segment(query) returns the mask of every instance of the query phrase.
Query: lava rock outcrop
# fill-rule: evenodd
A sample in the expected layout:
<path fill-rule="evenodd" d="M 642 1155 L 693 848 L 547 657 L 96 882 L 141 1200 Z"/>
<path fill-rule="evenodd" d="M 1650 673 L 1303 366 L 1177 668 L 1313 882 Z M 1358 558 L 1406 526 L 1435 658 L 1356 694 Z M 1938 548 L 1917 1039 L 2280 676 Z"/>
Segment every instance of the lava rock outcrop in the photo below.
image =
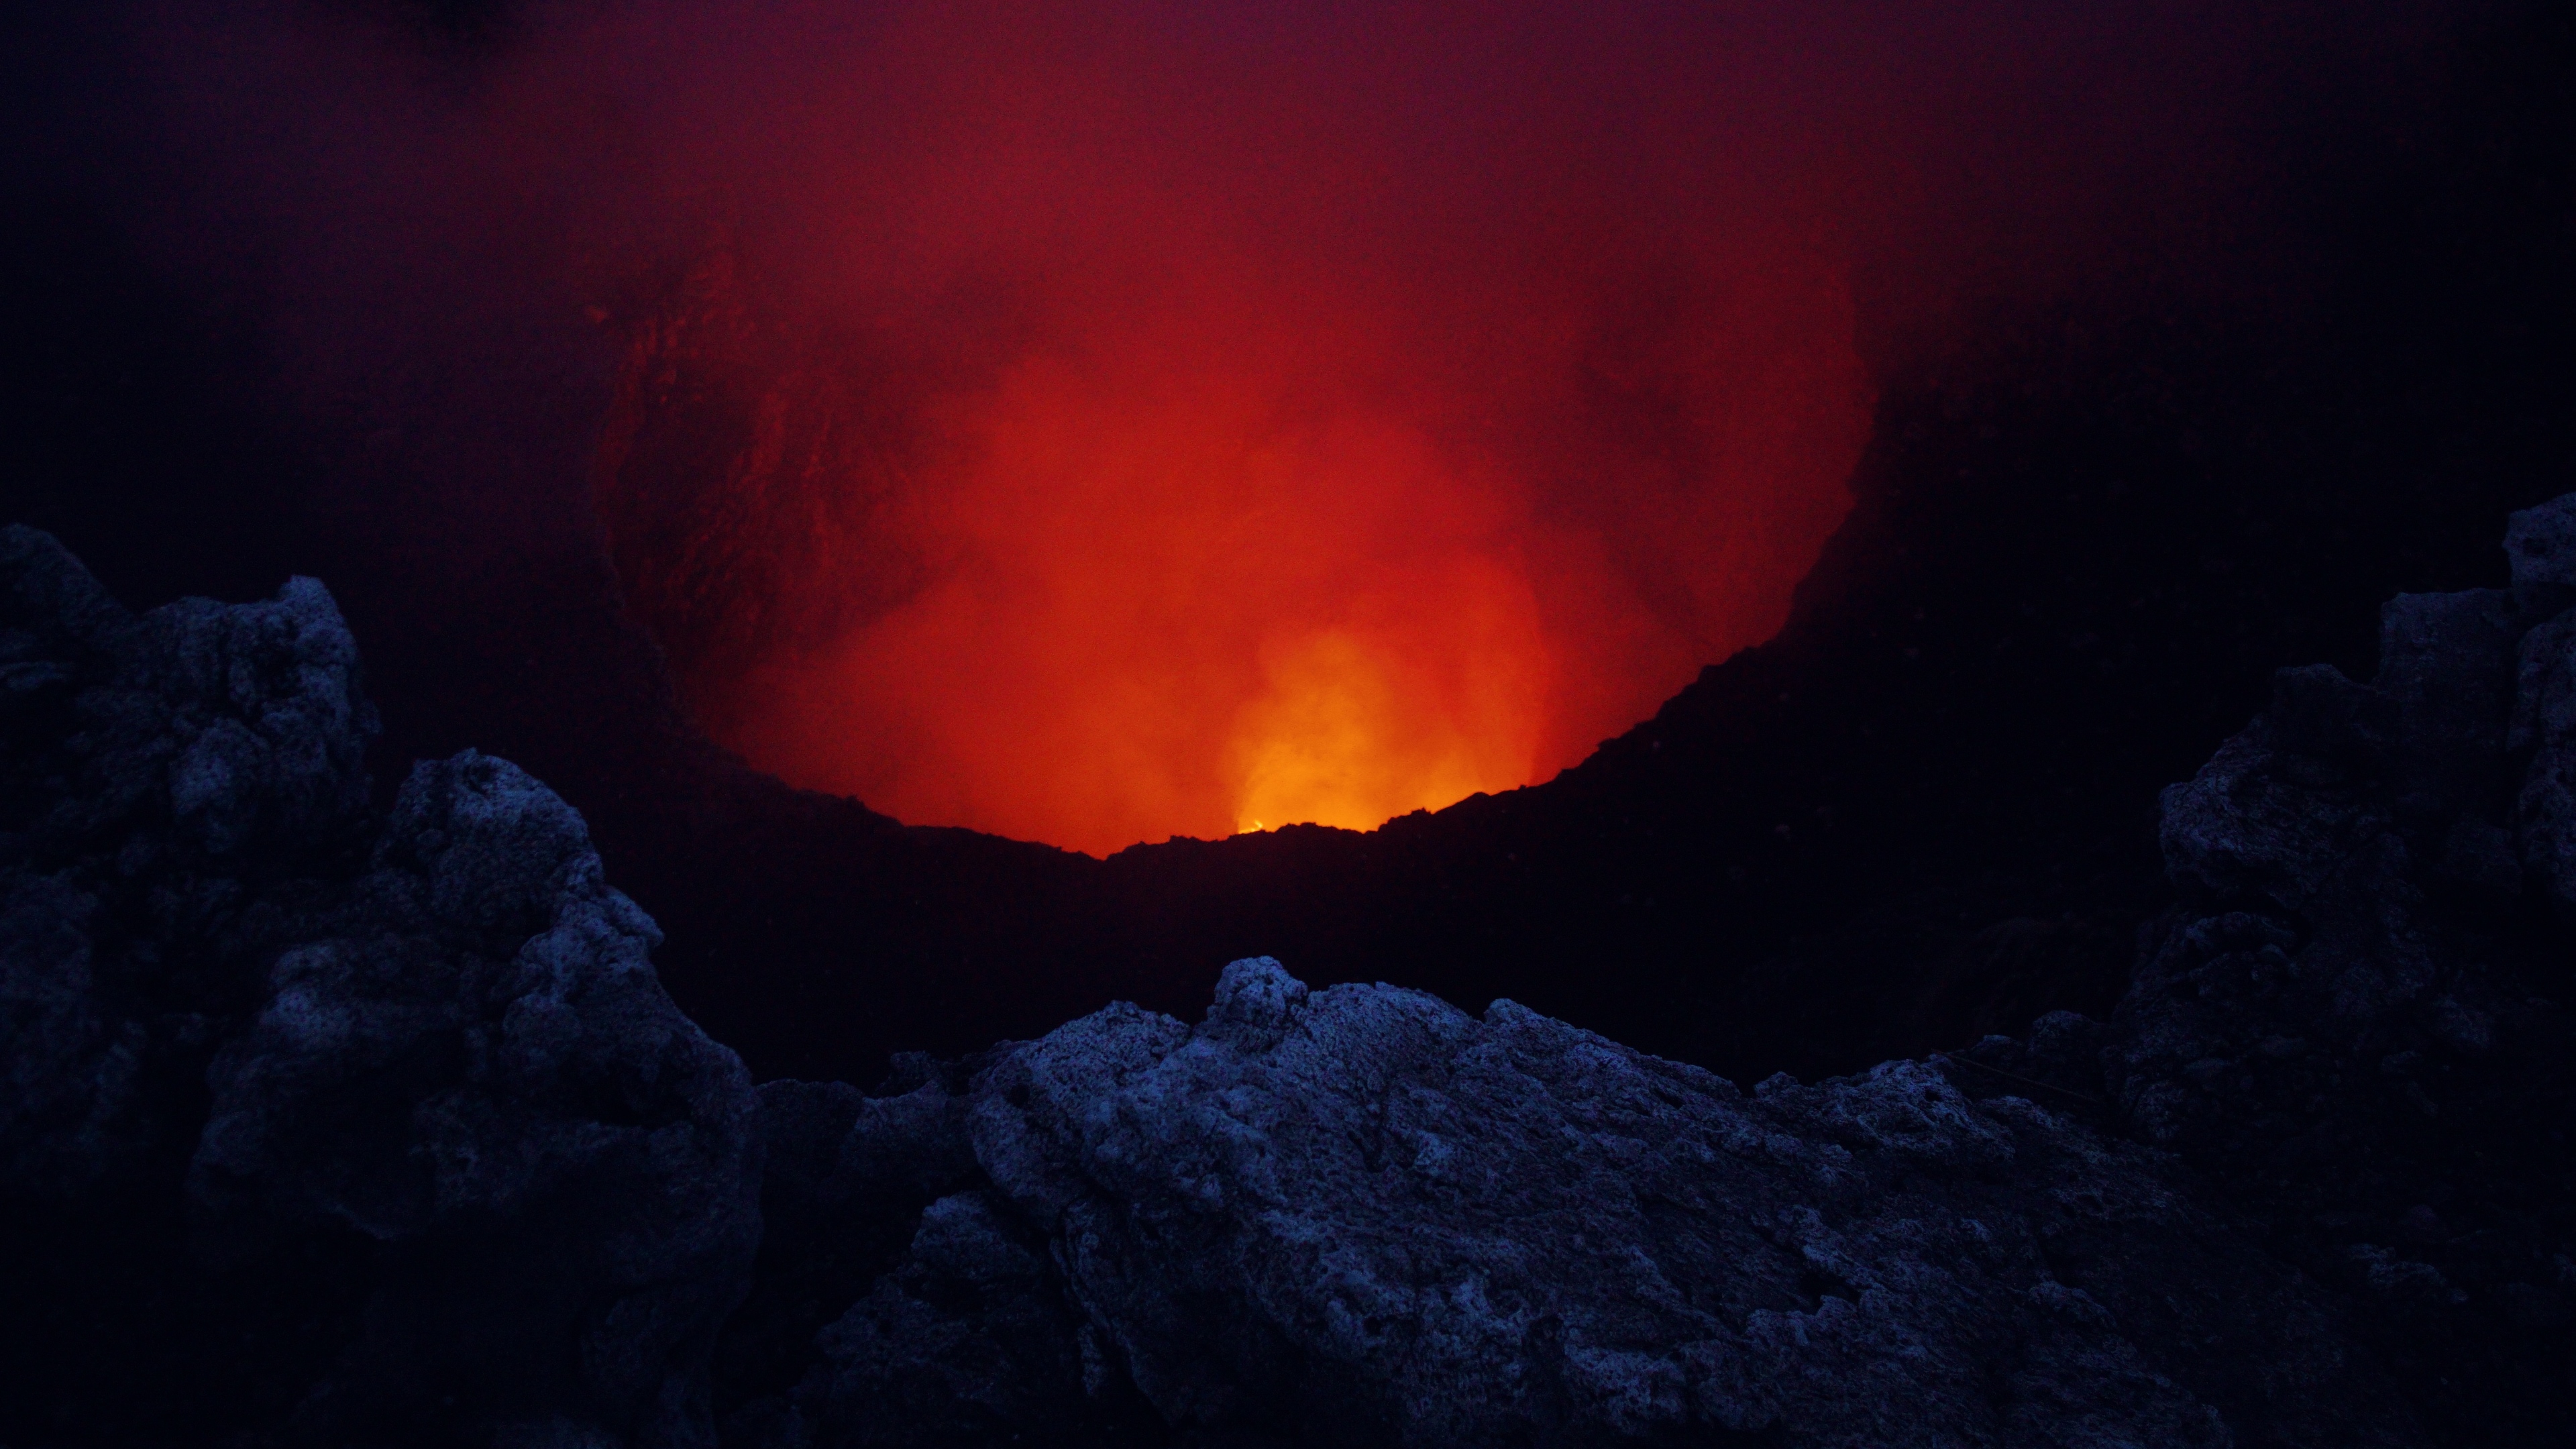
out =
<path fill-rule="evenodd" d="M 985 1058 L 959 1096 L 929 1082 L 900 1099 L 927 1134 L 965 1141 L 982 1171 L 929 1204 L 899 1266 L 827 1330 L 782 1442 L 855 1445 L 1107 1439 L 1115 1412 L 1140 1398 L 1186 1442 L 1430 1445 L 1763 1442 L 1799 1444 L 2412 1444 L 2424 1438 L 2351 1348 L 2330 1302 L 2194 1196 L 2174 1162 L 2019 1099 L 1972 1102 L 1933 1063 L 1903 1062 L 1809 1086 L 1778 1078 L 1748 1093 L 1699 1069 L 1646 1056 L 1502 1001 L 1478 1019 L 1416 991 L 1351 985 L 1310 993 L 1274 961 L 1230 965 L 1203 1024 L 1117 1007 Z"/>
<path fill-rule="evenodd" d="M 1778 1077 L 1751 1092 L 1498 1001 L 1479 1021 L 1429 996 L 1378 985 L 1308 990 L 1267 959 L 1234 964 L 1201 1026 L 1124 1006 L 847 1102 L 847 1153 L 883 1153 L 898 1101 L 911 1158 L 951 1164 L 910 1218 L 862 1210 L 887 1272 L 823 1331 L 801 1385 L 747 1402 L 738 1421 L 755 1442 L 820 1446 L 1030 1441 L 1125 1442 L 1138 1422 L 1207 1442 L 1424 1444 L 1756 1441 L 1791 1443 L 2549 1443 L 2570 1429 L 2570 1080 L 2567 779 L 2576 777 L 2576 497 L 2513 519 L 2513 589 L 2399 597 L 2384 610 L 2381 670 L 2366 687 L 2325 666 L 2281 670 L 2272 707 L 2162 803 L 2162 842 L 2176 903 L 2146 931 L 2138 975 L 2110 1022 L 2055 1012 L 2024 1036 L 1807 1086 Z M 834 1125 L 767 1114 L 803 1158 L 830 1158 Z"/>
<path fill-rule="evenodd" d="M 0 535 L 0 703 L 8 712 L 0 804 L 0 998 L 9 1067 L 0 1100 L 0 1189 L 12 1234 L 6 1438 L 15 1443 L 711 1443 L 705 1366 L 719 1324 L 745 1291 L 758 1234 L 756 1109 L 747 1072 L 672 1006 L 648 960 L 659 933 L 603 876 L 579 815 L 511 764 L 471 754 L 417 766 L 386 813 L 373 809 L 363 755 L 376 722 L 360 691 L 355 646 L 322 586 L 299 578 L 268 603 L 227 608 L 196 599 L 132 617 L 48 537 L 15 528 Z"/>
<path fill-rule="evenodd" d="M 2054 1012 L 2025 1034 L 1841 1078 L 1737 1085 L 1499 1000 L 1480 1013 L 1384 984 L 1309 989 L 1268 957 L 1229 965 L 1200 1023 L 1123 1004 L 957 1062 L 907 1055 L 878 1089 L 749 1078 L 661 992 L 652 921 L 608 885 L 579 815 L 511 764 L 471 753 L 417 766 L 388 802 L 371 795 L 356 651 L 321 587 L 297 580 L 270 603 L 125 612 L 42 534 L 0 534 L 0 1028 L 0 1205 L 16 1243 L 0 1435 L 24 1443 L 744 1445 L 748 1449 L 955 1445 L 2454 1445 L 2550 1442 L 2569 1428 L 2568 1350 L 2576 1343 L 2568 951 L 2576 894 L 2576 496 L 2515 518 L 2512 588 L 2397 599 L 2371 685 L 2319 667 L 2282 671 L 2272 707 L 2162 804 L 2173 906 L 2146 931 L 2136 979 L 2109 1021 Z"/>

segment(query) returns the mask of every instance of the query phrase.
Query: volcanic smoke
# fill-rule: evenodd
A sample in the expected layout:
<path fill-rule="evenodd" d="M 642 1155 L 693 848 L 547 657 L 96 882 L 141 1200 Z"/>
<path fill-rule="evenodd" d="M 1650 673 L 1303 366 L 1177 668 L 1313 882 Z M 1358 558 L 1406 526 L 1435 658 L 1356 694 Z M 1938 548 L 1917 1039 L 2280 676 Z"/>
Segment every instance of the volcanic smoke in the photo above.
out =
<path fill-rule="evenodd" d="M 757 766 L 920 823 L 961 825 L 1103 853 L 1172 834 L 1212 837 L 1298 821 L 1355 827 L 1543 778 L 1646 716 L 1699 668 L 1775 631 L 1794 585 L 1840 518 L 1871 406 L 1839 258 L 1786 176 L 1741 163 L 1743 109 L 1705 72 L 1530 51 L 1461 62 L 1475 23 L 1337 24 L 1293 38 L 1095 24 L 1031 38 L 992 15 L 947 16 L 882 31 L 828 102 L 857 144 L 796 170 L 796 193 L 834 202 L 781 228 L 734 224 L 632 321 L 631 355 L 603 448 L 599 495 L 631 604 L 664 640 L 701 724 Z"/>
<path fill-rule="evenodd" d="M 2226 178 L 2288 55 L 2314 62 L 2354 28 L 2331 6 L 2261 18 L 2183 0 L 2093 9 L 1999 0 L 1953 6 L 1023 3 L 531 4 L 481 50 L 444 60 L 332 7 L 170 3 L 136 21 L 138 114 L 203 179 L 144 210 L 178 272 L 264 307 L 287 402 L 407 468 L 416 501 L 333 500 L 465 590 L 553 516 L 542 408 L 512 409 L 593 363 L 553 361 L 604 335 L 612 350 L 588 485 L 630 615 L 659 639 L 695 721 L 756 766 L 895 815 L 1103 852 L 1176 834 L 1210 837 L 1304 821 L 1355 827 L 1544 778 L 1645 717 L 1702 667 L 1769 636 L 1838 521 L 1875 402 L 1855 336 L 1865 282 L 1876 348 L 1970 294 L 2084 285 L 2106 256 L 2174 258 L 2226 246 Z"/>

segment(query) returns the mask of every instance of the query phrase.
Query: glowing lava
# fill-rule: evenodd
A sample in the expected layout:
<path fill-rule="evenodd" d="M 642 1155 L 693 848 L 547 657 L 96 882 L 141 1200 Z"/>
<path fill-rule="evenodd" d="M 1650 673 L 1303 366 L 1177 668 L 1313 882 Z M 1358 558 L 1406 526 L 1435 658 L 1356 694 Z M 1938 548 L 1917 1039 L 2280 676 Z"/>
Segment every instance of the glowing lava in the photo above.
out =
<path fill-rule="evenodd" d="M 1472 16 L 1393 36 L 1349 16 L 1276 53 L 1187 25 L 1137 43 L 1082 26 L 1039 41 L 922 16 L 871 39 L 863 67 L 766 133 L 779 173 L 739 187 L 758 201 L 634 322 L 626 379 L 602 449 L 600 499 L 631 606 L 663 641 L 698 720 L 756 766 L 920 823 L 961 825 L 1093 851 L 1305 821 L 1357 827 L 1543 778 L 1644 717 L 1700 668 L 1777 630 L 1791 591 L 1842 514 L 1871 403 L 1837 259 L 1729 140 L 1743 124 L 1690 68 L 1564 75 L 1511 91 L 1492 69 L 1430 62 Z"/>
<path fill-rule="evenodd" d="M 2105 288 L 2231 287 L 2289 168 L 2264 137 L 2324 137 L 2377 112 L 2338 86 L 2413 72 L 2438 7 L 1836 3 L 1832 0 L 1371 0 L 798 0 L 493 6 L 488 40 L 427 56 L 409 6 L 170 2 L 112 9 L 148 82 L 91 108 L 179 142 L 135 208 L 179 286 L 264 314 L 280 407 L 364 448 L 317 512 L 384 533 L 422 600 L 472 599 L 570 525 L 552 444 L 589 386 L 575 319 L 599 321 L 625 357 L 596 456 L 595 496 L 627 610 L 660 642 L 693 718 L 759 766 L 920 823 L 964 825 L 1090 850 L 1309 819 L 1355 825 L 1544 777 L 1645 717 L 1704 666 L 1769 635 L 1837 522 L 1873 406 L 1851 293 L 1866 287 L 1874 358 L 1911 371 L 1986 330 L 1977 313 L 2045 318 Z"/>

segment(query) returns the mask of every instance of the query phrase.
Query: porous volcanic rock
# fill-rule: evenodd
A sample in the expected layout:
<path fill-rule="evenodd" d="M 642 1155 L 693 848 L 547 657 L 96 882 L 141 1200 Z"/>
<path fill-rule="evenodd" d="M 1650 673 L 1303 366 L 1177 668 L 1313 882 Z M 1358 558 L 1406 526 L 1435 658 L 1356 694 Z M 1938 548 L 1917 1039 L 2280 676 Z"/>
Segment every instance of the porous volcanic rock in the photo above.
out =
<path fill-rule="evenodd" d="M 2136 978 L 2110 1021 L 2053 1012 L 2023 1035 L 1845 1077 L 1739 1086 L 1500 1000 L 1478 1013 L 1386 984 L 1309 989 L 1267 956 L 1228 965 L 1200 1023 L 1121 1004 L 957 1062 L 906 1055 L 884 1085 L 749 1081 L 661 992 L 652 922 L 607 884 L 580 817 L 515 766 L 473 753 L 418 766 L 386 806 L 370 801 L 355 650 L 322 588 L 299 580 L 266 604 L 125 613 L 41 534 L 0 534 L 0 1008 L 0 1204 L 14 1238 L 0 1432 L 16 1443 L 705 1445 L 776 1449 L 991 1445 L 2491 1445 L 2556 1442 L 2569 1430 L 2576 1295 L 2570 1012 L 2576 822 L 2576 496 L 2514 519 L 2511 589 L 2398 598 L 2370 685 L 2323 667 L 2282 670 L 2271 707 L 2162 804 L 2173 905 L 2145 932 Z"/>
<path fill-rule="evenodd" d="M 1421 993 L 1376 985 L 1307 989 L 1266 957 L 1230 965 L 1202 1024 L 1116 1007 L 985 1058 L 961 1095 L 922 1085 L 983 1168 L 983 1180 L 930 1202 L 900 1263 L 828 1331 L 791 1411 L 761 1416 L 772 1441 L 825 1445 L 1111 1441 L 1139 1398 L 1184 1442 L 1430 1445 L 1756 1442 L 1794 1444 L 2415 1444 L 2425 1437 L 2353 1345 L 2326 1296 L 2195 1196 L 2169 1155 L 2104 1137 L 2028 1099 L 1970 1100 L 1935 1063 L 1903 1062 L 1810 1086 L 1776 1078 L 1751 1092 L 1499 1001 L 1478 1019 Z"/>
<path fill-rule="evenodd" d="M 758 1230 L 756 1100 L 738 1058 L 700 1033 L 662 993 L 648 958 L 659 932 L 608 886 L 579 815 L 511 764 L 473 754 L 417 766 L 387 813 L 372 808 L 364 757 L 376 721 L 360 690 L 356 647 L 322 585 L 300 578 L 261 605 L 183 601 L 138 617 L 122 609 L 46 535 L 0 532 L 0 1012 L 0 1197 L 12 1235 L 7 1389 L 0 1392 L 0 1437 L 12 1443 L 695 1445 L 713 1442 L 705 1369 L 718 1324 L 745 1291 Z"/>
<path fill-rule="evenodd" d="M 774 1127 L 806 1159 L 852 1163 L 898 1139 L 945 1174 L 847 1208 L 838 1235 L 883 1272 L 816 1336 L 801 1384 L 753 1398 L 736 1417 L 744 1442 L 814 1447 L 1018 1443 L 1573 1444 L 2513 1444 L 2555 1442 L 2571 1430 L 2571 1077 L 2569 915 L 2576 892 L 2576 499 L 2575 495 L 2512 520 L 2512 588 L 2398 597 L 2384 611 L 2381 669 L 2369 686 L 2322 666 L 2281 670 L 2271 708 L 2163 801 L 2161 836 L 2176 901 L 2146 932 L 2136 979 L 2110 1022 L 2053 1012 L 2024 1036 L 1809 1085 L 1778 1077 L 1747 1092 L 1696 1068 L 1650 1058 L 1504 1001 L 1475 1017 L 1422 993 L 1358 984 L 1311 992 L 1266 957 L 1230 965 L 1199 1026 L 1124 1005 L 958 1064 L 911 1064 L 885 1094 Z"/>
<path fill-rule="evenodd" d="M 2507 543 L 2512 589 L 2400 596 L 2384 608 L 2380 668 L 2368 687 L 2323 666 L 2280 671 L 2272 705 L 2191 780 L 2164 793 L 2162 843 L 2178 901 L 2149 931 L 2138 974 L 2116 1015 L 2103 1064 L 2124 1132 L 2180 1152 L 2237 1208 L 2264 1223 L 2275 1254 L 2354 1297 L 2369 1339 L 2403 1374 L 2424 1414 L 2460 1443 L 2551 1443 L 2574 1429 L 2568 1370 L 2576 1320 L 2576 1161 L 2565 1136 L 2576 1123 L 2576 1021 L 2566 1007 L 2576 975 L 2568 922 L 2576 895 L 2576 494 L 2514 516 Z"/>

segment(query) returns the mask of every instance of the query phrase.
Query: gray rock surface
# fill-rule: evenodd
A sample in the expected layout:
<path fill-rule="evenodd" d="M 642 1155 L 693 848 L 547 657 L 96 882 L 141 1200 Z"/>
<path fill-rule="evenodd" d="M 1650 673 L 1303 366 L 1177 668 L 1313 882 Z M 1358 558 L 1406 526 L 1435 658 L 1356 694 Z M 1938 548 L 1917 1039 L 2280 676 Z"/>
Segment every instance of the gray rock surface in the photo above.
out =
<path fill-rule="evenodd" d="M 755 1106 L 740 1061 L 696 1030 L 661 991 L 648 956 L 660 933 L 634 904 L 606 886 L 578 815 L 515 766 L 471 753 L 415 768 L 353 893 L 349 932 L 285 949 L 270 972 L 267 1003 L 211 1064 L 212 1105 L 187 1182 L 206 1252 L 295 1231 L 345 1231 L 408 1249 L 385 1264 L 359 1340 L 298 1412 L 298 1426 L 323 1443 L 435 1415 L 502 1432 L 583 1432 L 647 1446 L 711 1441 L 704 1366 L 718 1325 L 745 1291 L 758 1234 Z"/>
<path fill-rule="evenodd" d="M 515 766 L 471 753 L 416 767 L 386 810 L 370 804 L 356 651 L 320 586 L 299 580 L 266 604 L 125 612 L 41 534 L 0 533 L 0 1210 L 12 1235 L 0 1432 L 39 1443 L 683 1445 L 721 1440 L 750 1449 L 995 1445 L 2392 1445 L 2559 1443 L 2570 1429 L 2576 1317 L 2576 1026 L 2568 1014 L 2576 822 L 2576 498 L 2516 516 L 2512 588 L 2394 600 L 2370 685 L 2323 666 L 2282 670 L 2267 711 L 2162 802 L 2173 898 L 2112 1021 L 2059 1013 L 1951 1056 L 1747 1089 L 1498 1000 L 1479 1013 L 1385 984 L 1310 990 L 1268 957 L 1228 965 L 1197 1025 L 1123 1004 L 957 1063 L 908 1056 L 881 1087 L 748 1080 L 661 992 L 652 921 L 608 885 L 580 817 Z"/>
<path fill-rule="evenodd" d="M 2514 599 L 2530 622 L 2559 612 L 2576 603 L 2576 495 L 2567 495 L 2533 508 L 2518 511 L 2509 516 L 2505 542 Z"/>
<path fill-rule="evenodd" d="M 891 1405 L 974 1404 L 978 1385 L 1011 1384 L 1020 1401 L 981 1404 L 984 1439 L 1106 1436 L 1073 1406 L 1130 1389 L 1187 1440 L 1399 1445 L 1754 1442 L 1816 1445 L 2418 1443 L 2422 1434 L 2354 1351 L 2320 1294 L 2203 1206 L 2165 1155 L 2103 1138 L 2025 1099 L 1970 1100 L 1933 1064 L 1906 1061 L 1810 1087 L 1779 1079 L 1751 1093 L 1500 1001 L 1479 1019 L 1410 990 L 1351 985 L 1310 993 L 1270 959 L 1232 964 L 1200 1026 L 1117 1007 L 989 1057 L 962 1098 L 964 1131 L 993 1186 L 934 1202 L 905 1261 L 823 1336 L 823 1364 L 800 1391 L 804 1438 L 824 1445 L 980 1441 L 886 1432 Z"/>
<path fill-rule="evenodd" d="M 2177 903 L 2147 933 L 2137 979 L 2110 1023 L 2060 1013 L 1960 1054 L 1807 1085 L 1780 1078 L 1749 1091 L 1498 1001 L 1480 1016 L 1385 985 L 1309 990 L 1266 958 L 1232 964 L 1198 1026 L 1123 1005 L 845 1104 L 845 1128 L 808 1133 L 806 1152 L 881 1153 L 890 1112 L 911 1160 L 947 1161 L 944 1179 L 848 1209 L 844 1233 L 870 1223 L 883 1273 L 816 1339 L 810 1371 L 739 1417 L 742 1443 L 815 1446 L 1036 1443 L 1347 1444 L 2510 1444 L 2556 1442 L 2573 1427 L 2565 1363 L 2576 1318 L 2565 1126 L 2576 1118 L 2564 929 L 2522 903 L 2576 898 L 2576 613 L 2576 498 L 2516 517 L 2510 553 L 2516 588 L 2393 600 L 2371 685 L 2322 666 L 2281 670 L 2271 708 L 2163 801 L 2162 840 Z"/>
<path fill-rule="evenodd" d="M 153 1060 L 194 1046 L 248 986 L 238 976 L 265 945 L 264 934 L 310 918 L 316 899 L 299 878 L 324 870 L 361 828 L 368 789 L 362 754 L 377 725 L 357 686 L 357 649 L 320 584 L 297 579 L 270 602 L 232 608 L 192 599 L 134 618 L 48 536 L 14 527 L 0 532 L 0 716 L 6 727 L 6 791 L 0 794 L 0 997 L 10 1044 L 6 1099 L 0 1099 L 0 1169 L 31 1190 L 75 1194 L 138 1166 L 159 1132 L 145 1076 Z"/>
<path fill-rule="evenodd" d="M 14 1234 L 11 1418 L 24 1430 L 36 1395 L 54 1395 L 47 1442 L 711 1444 L 706 1365 L 718 1325 L 747 1288 L 758 1231 L 756 1103 L 741 1062 L 682 1017 L 652 974 L 653 923 L 605 880 L 578 814 L 509 763 L 472 754 L 417 766 L 386 816 L 372 810 L 364 752 L 375 727 L 350 636 L 320 584 L 298 579 L 262 605 L 188 601 L 130 616 L 47 536 L 0 532 L 0 708 L 9 711 L 0 780 L 0 1190 Z"/>
<path fill-rule="evenodd" d="M 2563 1306 L 2576 1282 L 2567 1126 L 2576 1122 L 2576 1046 L 2565 913 L 2576 901 L 2576 680 L 2569 657 L 2576 600 L 2576 495 L 2516 515 L 2507 543 L 2515 590 L 2401 596 L 2384 611 L 2380 669 L 2369 687 L 2322 667 L 2282 672 L 2272 708 L 2163 800 L 2163 845 L 2177 904 L 2149 933 L 2137 975 L 2107 1034 L 2100 1089 L 2117 1099 L 2117 1130 L 2177 1151 L 2215 1186 L 2211 1196 L 2266 1224 L 2272 1253 L 2346 1296 L 2369 1341 L 2448 1442 L 2551 1443 L 2576 1428 L 2576 1396 L 2535 1385 L 2567 1382 Z"/>

